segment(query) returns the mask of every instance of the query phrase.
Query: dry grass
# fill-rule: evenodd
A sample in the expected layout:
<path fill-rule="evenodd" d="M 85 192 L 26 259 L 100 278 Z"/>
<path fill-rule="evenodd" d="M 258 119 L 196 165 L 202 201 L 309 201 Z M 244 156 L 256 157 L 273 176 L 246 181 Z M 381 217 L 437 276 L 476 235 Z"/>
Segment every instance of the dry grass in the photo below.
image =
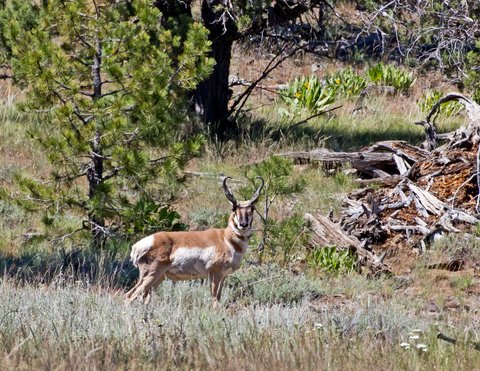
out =
<path fill-rule="evenodd" d="M 4 369 L 172 369 L 246 369 L 251 370 L 274 369 L 327 369 L 350 370 L 371 367 L 378 369 L 474 369 L 480 360 L 480 352 L 474 352 L 463 341 L 478 339 L 480 335 L 479 325 L 464 323 L 452 329 L 447 320 L 441 329 L 462 339 L 462 345 L 454 347 L 435 338 L 438 320 L 427 316 L 414 315 L 410 305 L 395 288 L 396 280 L 369 281 L 356 276 L 317 278 L 293 274 L 281 268 L 263 269 L 251 267 L 229 278 L 225 293 L 226 307 L 211 311 L 207 286 L 196 283 L 164 283 L 157 291 L 153 303 L 146 308 L 139 303 L 128 307 L 121 297 L 96 285 L 65 282 L 60 275 L 50 286 L 28 284 L 20 287 L 6 278 L 0 286 L 1 354 L 0 359 Z M 408 341 L 414 329 L 420 329 L 418 341 L 427 345 L 427 352 L 399 347 L 401 342 Z"/>

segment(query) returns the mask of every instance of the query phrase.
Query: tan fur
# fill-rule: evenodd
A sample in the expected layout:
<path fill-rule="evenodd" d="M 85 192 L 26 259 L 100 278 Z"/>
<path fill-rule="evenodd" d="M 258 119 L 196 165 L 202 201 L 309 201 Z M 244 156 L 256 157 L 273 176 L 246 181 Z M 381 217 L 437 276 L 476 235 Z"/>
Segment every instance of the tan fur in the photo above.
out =
<path fill-rule="evenodd" d="M 219 301 L 225 277 L 238 269 L 248 246 L 248 240 L 252 232 L 251 227 L 253 216 L 253 207 L 249 205 L 240 205 L 230 216 L 227 228 L 223 229 L 211 229 L 203 231 L 177 232 L 160 232 L 153 234 L 153 242 L 151 247 L 145 249 L 145 244 L 139 249 L 134 245 L 132 249 L 132 257 L 134 264 L 138 264 L 140 275 L 139 282 L 125 295 L 130 302 L 142 294 L 146 304 L 150 299 L 150 291 L 166 278 L 174 280 L 183 280 L 203 278 L 207 275 L 211 283 L 211 292 L 215 306 Z M 248 228 L 239 227 L 236 223 L 237 218 L 245 224 L 245 220 L 249 221 Z M 193 270 L 185 273 L 177 267 Z M 200 273 L 195 271 L 196 264 L 200 265 Z M 187 250 L 192 249 L 192 256 Z"/>

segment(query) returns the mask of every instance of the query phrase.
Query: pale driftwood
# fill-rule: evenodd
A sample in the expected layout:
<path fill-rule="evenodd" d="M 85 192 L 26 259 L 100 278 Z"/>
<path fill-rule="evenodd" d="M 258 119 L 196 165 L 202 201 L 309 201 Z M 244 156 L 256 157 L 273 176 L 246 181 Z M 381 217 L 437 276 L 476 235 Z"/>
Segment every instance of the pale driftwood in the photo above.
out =
<path fill-rule="evenodd" d="M 298 161 L 316 162 L 320 162 L 333 165 L 333 166 L 348 163 L 359 172 L 374 178 L 388 179 L 396 173 L 402 175 L 406 175 L 410 168 L 418 161 L 424 159 L 428 156 L 428 152 L 413 146 L 403 141 L 384 141 L 377 143 L 372 147 L 356 152 L 334 152 L 323 148 L 310 151 L 289 152 L 280 154 L 282 156 L 290 157 Z"/>
<path fill-rule="evenodd" d="M 471 123 L 479 120 L 480 116 L 480 106 L 476 102 L 460 93 L 456 92 L 450 92 L 436 102 L 428 114 L 426 118 L 426 122 L 431 122 L 433 117 L 437 112 L 442 104 L 454 100 L 458 101 L 463 104 L 467 112 L 467 114 Z"/>
<path fill-rule="evenodd" d="M 399 171 L 400 175 L 405 175 L 411 167 L 403 158 L 395 154 L 394 153 L 393 158 Z"/>
<path fill-rule="evenodd" d="M 414 232 L 418 234 L 426 235 L 430 234 L 430 230 L 424 226 L 420 225 L 389 225 L 388 228 L 393 231 L 401 231 L 410 232 L 410 231 Z"/>
<path fill-rule="evenodd" d="M 360 241 L 356 238 L 352 236 L 348 236 L 341 228 L 340 226 L 334 223 L 327 218 L 322 216 L 315 217 L 307 212 L 304 217 L 310 227 L 317 237 L 316 240 L 322 246 L 332 245 L 344 249 L 352 247 L 356 248 L 361 245 Z"/>
<path fill-rule="evenodd" d="M 380 212 L 388 209 L 400 209 L 409 206 L 413 199 L 413 198 L 411 195 L 404 200 L 398 201 L 399 202 L 389 203 L 384 205 L 380 205 L 379 208 L 379 210 Z"/>
<path fill-rule="evenodd" d="M 369 148 L 369 151 L 374 152 L 379 152 L 379 151 L 392 153 L 411 163 L 414 163 L 420 160 L 427 158 L 429 154 L 429 152 L 409 144 L 404 141 L 382 141 L 378 142 Z"/>
<path fill-rule="evenodd" d="M 381 256 L 377 256 L 374 252 L 368 251 L 356 237 L 347 235 L 340 225 L 334 223 L 324 216 L 318 215 L 316 219 L 313 215 L 306 213 L 303 217 L 309 225 L 311 230 L 315 233 L 317 242 L 321 245 L 325 246 L 329 245 L 333 245 L 341 249 L 353 248 L 364 263 L 365 266 L 374 274 L 381 272 L 386 273 L 390 273 L 390 269 L 383 261 L 386 255 L 385 251 Z"/>
<path fill-rule="evenodd" d="M 417 196 L 419 201 L 424 208 L 431 213 L 438 216 L 442 215 L 447 205 L 441 201 L 431 193 L 424 190 L 416 186 L 412 183 L 409 183 L 408 186 L 413 193 Z"/>

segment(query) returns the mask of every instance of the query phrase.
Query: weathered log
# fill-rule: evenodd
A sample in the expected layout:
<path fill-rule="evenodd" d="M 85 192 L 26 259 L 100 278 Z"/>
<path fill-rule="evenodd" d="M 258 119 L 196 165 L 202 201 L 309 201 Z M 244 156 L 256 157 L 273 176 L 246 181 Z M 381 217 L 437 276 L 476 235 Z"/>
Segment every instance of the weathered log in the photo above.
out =
<path fill-rule="evenodd" d="M 412 192 L 416 195 L 419 201 L 424 208 L 432 214 L 439 216 L 443 214 L 443 210 L 446 208 L 446 204 L 441 201 L 436 197 L 432 194 L 416 186 L 412 183 L 409 183 L 408 186 Z"/>
<path fill-rule="evenodd" d="M 404 231 L 408 233 L 413 232 L 424 235 L 428 235 L 431 231 L 429 229 L 423 226 L 419 225 L 389 225 L 388 228 L 393 231 Z"/>
<path fill-rule="evenodd" d="M 334 245 L 339 248 L 344 249 L 352 247 L 356 248 L 361 246 L 361 242 L 356 238 L 352 236 L 348 236 L 341 228 L 340 226 L 334 223 L 327 218 L 322 216 L 314 217 L 311 214 L 307 213 L 303 216 L 316 236 L 316 240 L 321 246 Z"/>
<path fill-rule="evenodd" d="M 380 152 L 367 151 L 365 152 L 336 152 L 323 148 L 317 149 L 308 152 L 304 151 L 296 152 L 287 152 L 282 154 L 283 156 L 290 157 L 297 159 L 336 163 L 344 163 L 348 162 L 353 163 L 357 163 L 364 167 L 370 166 L 373 167 L 377 167 L 394 166 L 395 164 L 392 154 Z"/>
<path fill-rule="evenodd" d="M 399 175 L 393 175 L 391 176 L 382 178 L 362 179 L 359 178 L 354 180 L 355 182 L 356 183 L 363 187 L 367 187 L 373 185 L 375 185 L 383 187 L 393 187 L 399 183 L 400 181 L 404 179 L 404 177 Z"/>
<path fill-rule="evenodd" d="M 290 157 L 298 161 L 306 162 L 322 162 L 331 166 L 340 165 L 347 163 L 359 172 L 373 178 L 380 178 L 384 179 L 396 174 L 405 175 L 412 166 L 418 161 L 424 159 L 428 156 L 428 152 L 413 146 L 403 141 L 385 141 L 377 143 L 373 146 L 357 152 L 335 152 L 325 149 L 318 149 L 307 152 L 306 151 L 282 153 L 282 156 Z"/>
<path fill-rule="evenodd" d="M 358 171 L 370 177 L 385 177 L 399 171 L 398 170 L 392 153 L 376 152 L 335 152 L 325 149 L 318 149 L 308 152 L 289 152 L 280 154 L 280 155 L 292 158 L 298 161 L 316 162 L 320 162 L 328 164 L 331 166 L 340 165 L 348 163 L 349 164 Z"/>
<path fill-rule="evenodd" d="M 427 151 L 409 144 L 404 141 L 383 141 L 377 143 L 370 147 L 369 151 L 376 152 L 384 151 L 385 152 L 389 152 L 398 156 L 412 164 L 420 160 L 426 159 L 430 153 Z"/>
<path fill-rule="evenodd" d="M 324 216 L 318 215 L 316 219 L 313 215 L 306 213 L 303 217 L 309 224 L 311 230 L 315 233 L 317 242 L 321 245 L 325 246 L 329 245 L 333 245 L 341 249 L 354 248 L 358 256 L 364 261 L 364 265 L 374 274 L 381 273 L 391 273 L 390 269 L 383 261 L 387 253 L 382 254 L 380 257 L 364 248 L 361 242 L 356 237 L 347 235 L 339 225 L 334 223 Z"/>

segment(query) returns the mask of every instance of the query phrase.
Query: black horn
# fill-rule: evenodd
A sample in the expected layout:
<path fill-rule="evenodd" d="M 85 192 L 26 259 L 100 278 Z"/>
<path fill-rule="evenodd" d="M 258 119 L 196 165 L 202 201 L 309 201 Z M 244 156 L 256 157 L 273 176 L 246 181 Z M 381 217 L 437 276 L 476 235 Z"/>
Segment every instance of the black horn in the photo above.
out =
<path fill-rule="evenodd" d="M 222 187 L 224 191 L 227 198 L 234 207 L 237 206 L 237 201 L 229 189 L 228 190 L 227 183 L 226 185 L 228 179 L 231 179 L 231 177 L 225 177 L 223 181 Z"/>
<path fill-rule="evenodd" d="M 255 193 L 251 199 L 247 202 L 251 205 L 257 202 L 257 201 L 264 186 L 264 181 L 262 177 L 258 176 L 257 175 L 256 179 L 260 179 L 261 183 L 261 184 L 257 189 Z"/>

